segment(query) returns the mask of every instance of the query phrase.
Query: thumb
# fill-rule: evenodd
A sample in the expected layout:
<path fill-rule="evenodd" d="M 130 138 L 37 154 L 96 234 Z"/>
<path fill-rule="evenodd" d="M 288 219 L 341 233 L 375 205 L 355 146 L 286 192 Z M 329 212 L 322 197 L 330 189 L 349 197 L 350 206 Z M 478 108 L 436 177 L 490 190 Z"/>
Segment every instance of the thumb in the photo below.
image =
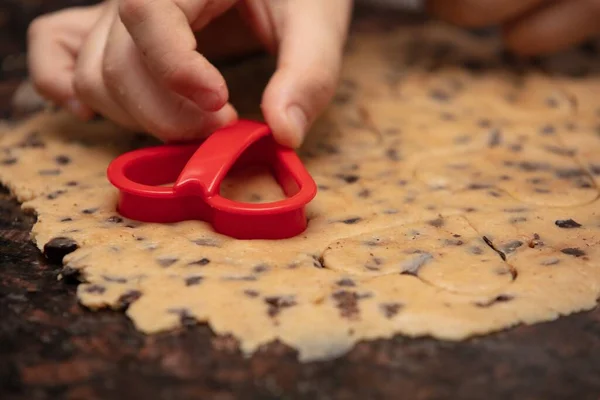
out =
<path fill-rule="evenodd" d="M 274 11 L 276 29 L 280 34 L 280 43 L 277 70 L 268 85 L 263 96 L 262 107 L 264 116 L 278 142 L 289 147 L 296 147 L 300 146 L 309 127 L 330 102 L 335 92 L 340 73 L 343 50 L 348 28 L 352 4 L 351 0 L 290 0 L 286 6 Z"/>

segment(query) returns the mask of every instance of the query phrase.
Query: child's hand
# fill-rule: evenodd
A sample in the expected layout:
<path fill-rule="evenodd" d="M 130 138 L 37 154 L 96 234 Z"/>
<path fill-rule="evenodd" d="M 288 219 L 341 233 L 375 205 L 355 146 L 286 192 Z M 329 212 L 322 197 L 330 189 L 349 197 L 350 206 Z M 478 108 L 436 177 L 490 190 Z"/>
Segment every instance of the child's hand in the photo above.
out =
<path fill-rule="evenodd" d="M 207 24 L 237 5 L 260 40 L 268 49 L 278 53 L 278 68 L 264 92 L 262 106 L 265 118 L 280 143 L 294 147 L 300 144 L 307 129 L 332 98 L 336 87 L 351 9 L 351 0 L 152 0 L 110 0 L 96 6 L 70 9 L 42 17 L 32 23 L 29 33 L 29 63 L 32 80 L 41 94 L 85 119 L 97 112 L 126 127 L 145 130 L 165 140 L 182 139 L 202 136 L 236 118 L 236 112 L 228 102 L 228 91 L 222 75 L 196 50 L 197 44 L 194 33 L 205 28 Z M 213 41 L 219 44 L 221 37 L 214 37 Z"/>
<path fill-rule="evenodd" d="M 524 55 L 535 55 L 560 51 L 600 33 L 600 0 L 427 0 L 427 8 L 432 14 L 446 20 L 463 26 L 474 27 L 482 27 L 494 25 L 499 25 L 503 27 L 506 45 L 517 53 Z"/>

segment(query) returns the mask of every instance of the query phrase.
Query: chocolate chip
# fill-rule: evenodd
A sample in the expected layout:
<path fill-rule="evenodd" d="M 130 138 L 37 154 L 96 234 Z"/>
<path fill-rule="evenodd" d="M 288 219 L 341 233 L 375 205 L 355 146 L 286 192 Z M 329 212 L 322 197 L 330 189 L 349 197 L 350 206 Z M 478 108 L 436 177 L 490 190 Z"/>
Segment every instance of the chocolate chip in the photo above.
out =
<path fill-rule="evenodd" d="M 112 223 L 122 223 L 123 221 L 123 219 L 121 217 L 117 216 L 111 216 L 106 219 L 107 222 Z"/>
<path fill-rule="evenodd" d="M 515 250 L 523 245 L 523 242 L 519 241 L 520 240 L 516 240 L 508 243 L 503 246 L 503 252 L 507 254 L 514 252 Z"/>
<path fill-rule="evenodd" d="M 545 100 L 546 105 L 551 108 L 556 108 L 559 106 L 559 102 L 555 99 L 550 97 Z"/>
<path fill-rule="evenodd" d="M 385 303 L 380 305 L 380 309 L 381 309 L 385 317 L 389 319 L 395 316 L 403 307 L 403 305 L 399 303 Z"/>
<path fill-rule="evenodd" d="M 259 296 L 259 292 L 255 290 L 247 289 L 248 290 L 244 290 L 244 294 L 249 297 L 254 298 Z"/>
<path fill-rule="evenodd" d="M 563 248 L 565 249 L 561 249 L 561 252 L 565 254 L 573 256 L 578 258 L 579 257 L 585 256 L 586 254 L 584 251 L 578 248 Z"/>
<path fill-rule="evenodd" d="M 103 279 L 108 282 L 116 283 L 120 283 L 122 284 L 127 282 L 127 279 L 119 277 L 103 276 Z"/>
<path fill-rule="evenodd" d="M 47 259 L 52 263 L 58 264 L 62 263 L 64 256 L 78 249 L 78 245 L 73 239 L 65 237 L 57 237 L 52 239 L 44 245 L 44 254 Z"/>
<path fill-rule="evenodd" d="M 63 166 L 68 164 L 72 161 L 71 160 L 68 156 L 64 155 L 59 155 L 55 157 L 55 162 L 60 165 L 64 165 Z"/>
<path fill-rule="evenodd" d="M 568 219 L 566 220 L 557 220 L 555 221 L 555 225 L 561 228 L 565 228 L 567 229 L 574 228 L 578 228 L 583 226 L 572 219 Z"/>
<path fill-rule="evenodd" d="M 85 288 L 85 292 L 90 293 L 97 294 L 101 294 L 105 293 L 106 289 L 106 288 L 100 285 L 95 284 Z"/>
<path fill-rule="evenodd" d="M 268 308 L 267 313 L 271 318 L 276 317 L 280 313 L 282 309 L 288 308 L 296 305 L 297 304 L 293 296 L 273 296 L 265 298 L 265 302 L 268 304 Z"/>
<path fill-rule="evenodd" d="M 64 190 L 58 190 L 52 192 L 47 195 L 46 196 L 47 199 L 52 200 L 56 199 L 58 197 L 67 192 Z"/>
<path fill-rule="evenodd" d="M 550 165 L 546 163 L 534 162 L 527 161 L 523 161 L 519 163 L 518 162 L 518 167 L 522 170 L 528 172 L 532 172 L 546 170 L 550 167 Z"/>
<path fill-rule="evenodd" d="M 210 263 L 210 260 L 207 258 L 204 258 L 188 263 L 188 265 L 195 265 L 204 266 Z"/>
<path fill-rule="evenodd" d="M 259 264 L 261 265 L 258 265 L 253 268 L 253 272 L 256 273 L 261 273 L 265 272 L 269 270 L 269 266 L 264 264 Z"/>
<path fill-rule="evenodd" d="M 359 314 L 358 301 L 360 297 L 356 292 L 344 290 L 336 291 L 332 296 L 336 303 L 336 307 L 340 310 L 340 315 L 344 318 L 352 319 L 356 319 Z"/>
<path fill-rule="evenodd" d="M 202 239 L 198 239 L 191 241 L 195 244 L 199 246 L 214 247 L 220 247 L 219 243 L 216 240 L 207 238 L 200 238 Z"/>
<path fill-rule="evenodd" d="M 76 181 L 70 181 L 66 183 L 66 186 L 73 187 L 78 185 L 78 182 Z"/>
<path fill-rule="evenodd" d="M 458 239 L 445 239 L 444 241 L 444 245 L 449 246 L 460 246 L 464 244 L 464 243 L 462 240 Z"/>
<path fill-rule="evenodd" d="M 477 125 L 482 128 L 486 129 L 491 127 L 492 125 L 492 121 L 489 119 L 482 119 L 478 121 L 477 120 Z"/>
<path fill-rule="evenodd" d="M 372 192 L 368 189 L 363 189 L 358 193 L 358 197 L 362 198 L 366 198 L 370 197 L 371 193 Z"/>
<path fill-rule="evenodd" d="M 433 99 L 442 102 L 447 102 L 450 98 L 451 96 L 446 92 L 440 89 L 433 89 L 429 92 L 429 96 Z"/>
<path fill-rule="evenodd" d="M 591 173 L 594 175 L 600 175 L 600 165 L 596 164 L 589 164 L 589 168 Z"/>
<path fill-rule="evenodd" d="M 192 277 L 187 277 L 185 280 L 186 287 L 187 286 L 191 286 L 199 284 L 203 279 L 203 277 L 199 276 L 196 276 Z"/>
<path fill-rule="evenodd" d="M 353 217 L 355 218 L 351 218 L 341 221 L 341 222 L 345 224 L 354 224 L 362 220 L 361 219 L 360 217 Z"/>
<path fill-rule="evenodd" d="M 222 280 L 227 281 L 243 281 L 252 282 L 257 280 L 258 279 L 254 276 L 230 276 L 222 278 Z"/>
<path fill-rule="evenodd" d="M 560 263 L 560 259 L 556 258 L 549 258 L 551 259 L 547 259 L 540 262 L 541 265 L 546 266 L 556 265 Z"/>
<path fill-rule="evenodd" d="M 544 149 L 549 152 L 556 155 L 568 157 L 572 157 L 575 155 L 576 151 L 572 149 L 568 149 L 559 147 L 557 146 L 547 145 L 543 147 L 545 148 Z"/>
<path fill-rule="evenodd" d="M 73 219 L 69 217 L 64 218 L 60 219 L 60 222 L 69 222 L 73 221 Z"/>
<path fill-rule="evenodd" d="M 540 134 L 545 135 L 551 135 L 555 134 L 556 130 L 554 126 L 550 125 L 544 125 L 540 130 Z"/>
<path fill-rule="evenodd" d="M 56 176 L 61 174 L 61 170 L 57 169 L 46 169 L 38 171 L 38 174 L 42 176 Z"/>
<path fill-rule="evenodd" d="M 444 224 L 444 220 L 441 216 L 436 219 L 428 221 L 427 222 L 428 224 L 434 227 L 439 228 L 443 226 Z"/>
<path fill-rule="evenodd" d="M 509 295 L 502 294 L 486 302 L 478 302 L 474 304 L 478 307 L 480 307 L 485 308 L 490 307 L 498 303 L 508 302 L 513 300 L 514 298 L 513 296 Z"/>
<path fill-rule="evenodd" d="M 493 129 L 489 132 L 488 143 L 488 147 L 492 148 L 495 147 L 499 146 L 502 140 L 501 130 L 497 129 Z"/>
<path fill-rule="evenodd" d="M 401 159 L 401 158 L 396 149 L 391 148 L 386 150 L 386 154 L 385 152 L 387 158 L 392 161 L 400 161 Z"/>
<path fill-rule="evenodd" d="M 142 295 L 142 293 L 138 290 L 130 290 L 121 295 L 117 301 L 117 307 L 119 310 L 123 310 L 127 309 L 130 305 L 139 299 Z"/>
<path fill-rule="evenodd" d="M 166 258 L 161 258 L 157 260 L 158 264 L 163 267 L 169 267 L 178 261 L 178 259 L 177 258 L 173 258 L 170 257 Z"/>
<path fill-rule="evenodd" d="M 467 186 L 467 190 L 478 190 L 487 189 L 491 188 L 491 185 L 487 184 L 476 183 L 472 183 Z"/>
<path fill-rule="evenodd" d="M 569 179 L 579 177 L 587 175 L 586 174 L 584 170 L 580 168 L 560 168 L 555 170 L 555 176 L 562 179 Z"/>
<path fill-rule="evenodd" d="M 21 142 L 17 145 L 17 147 L 24 148 L 45 148 L 46 146 L 44 142 L 42 141 L 38 132 L 32 132 Z"/>
<path fill-rule="evenodd" d="M 483 249 L 481 247 L 477 246 L 471 246 L 469 249 L 469 250 L 472 254 L 479 255 L 483 254 Z"/>
<path fill-rule="evenodd" d="M 98 209 L 99 208 L 90 208 L 82 210 L 83 215 L 84 214 L 89 214 L 87 215 L 95 213 Z"/>
<path fill-rule="evenodd" d="M 348 278 L 344 278 L 336 282 L 338 286 L 347 287 L 352 287 L 356 286 L 355 282 L 352 280 Z"/>
<path fill-rule="evenodd" d="M 510 219 L 510 221 L 509 222 L 513 224 L 522 222 L 526 222 L 527 220 L 527 218 L 525 217 L 517 217 Z"/>
<path fill-rule="evenodd" d="M 360 179 L 359 178 L 357 175 L 348 175 L 338 174 L 340 175 L 336 175 L 336 177 L 345 181 L 346 183 L 351 184 L 356 182 Z"/>
<path fill-rule="evenodd" d="M 409 260 L 403 262 L 401 266 L 402 270 L 401 274 L 407 275 L 418 276 L 419 269 L 427 263 L 434 259 L 432 254 L 428 253 L 423 253 L 419 251 L 417 256 Z"/>
<path fill-rule="evenodd" d="M 10 158 L 6 158 L 1 161 L 0 160 L 0 164 L 4 165 L 5 166 L 13 165 L 17 163 L 17 158 L 11 157 Z"/>

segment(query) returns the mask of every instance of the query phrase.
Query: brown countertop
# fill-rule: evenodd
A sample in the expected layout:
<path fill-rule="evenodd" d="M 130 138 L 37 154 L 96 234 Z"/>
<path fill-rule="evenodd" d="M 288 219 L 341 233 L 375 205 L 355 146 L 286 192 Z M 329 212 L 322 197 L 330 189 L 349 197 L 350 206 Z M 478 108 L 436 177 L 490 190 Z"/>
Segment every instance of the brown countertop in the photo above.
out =
<path fill-rule="evenodd" d="M 0 196 L 0 398 L 5 399 L 121 399 L 311 399 L 513 399 L 600 399 L 600 309 L 562 318 L 554 322 L 516 328 L 508 331 L 458 343 L 399 337 L 360 344 L 348 354 L 334 361 L 304 364 L 298 363 L 294 351 L 281 344 L 270 345 L 248 360 L 241 356 L 234 339 L 214 336 L 206 326 L 192 324 L 179 331 L 147 337 L 135 331 L 130 321 L 120 312 L 107 311 L 92 313 L 79 306 L 75 298 L 76 279 L 57 280 L 58 268 L 47 263 L 27 237 L 35 217 L 24 215 L 5 190 Z M 3 116 L 9 116 L 10 95 L 24 74 L 22 34 L 26 23 L 38 12 L 58 6 L 56 1 L 22 1 L 4 0 L 0 8 L 4 24 L 0 23 L 0 55 L 4 68 L 0 73 L 0 109 Z"/>

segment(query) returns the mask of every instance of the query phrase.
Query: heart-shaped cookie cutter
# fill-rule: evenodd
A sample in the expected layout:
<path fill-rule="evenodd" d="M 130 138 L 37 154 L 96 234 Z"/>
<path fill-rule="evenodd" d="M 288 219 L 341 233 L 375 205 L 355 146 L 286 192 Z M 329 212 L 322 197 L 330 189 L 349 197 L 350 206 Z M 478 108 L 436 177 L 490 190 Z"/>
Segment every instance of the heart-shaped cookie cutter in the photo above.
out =
<path fill-rule="evenodd" d="M 216 131 L 201 143 L 169 144 L 132 151 L 117 157 L 109 166 L 107 171 L 108 179 L 119 191 L 117 210 L 124 217 L 143 222 L 170 223 L 188 220 L 202 220 L 210 223 L 217 232 L 238 239 L 281 239 L 293 237 L 303 232 L 307 226 L 305 207 L 317 194 L 317 186 L 293 149 L 287 148 L 276 143 L 268 126 L 259 122 L 241 120 Z M 247 203 L 230 200 L 220 195 L 220 187 L 223 180 L 232 168 L 242 168 L 253 165 L 260 165 L 268 167 L 288 198 L 268 203 Z M 174 181 L 173 186 L 164 186 Z"/>

